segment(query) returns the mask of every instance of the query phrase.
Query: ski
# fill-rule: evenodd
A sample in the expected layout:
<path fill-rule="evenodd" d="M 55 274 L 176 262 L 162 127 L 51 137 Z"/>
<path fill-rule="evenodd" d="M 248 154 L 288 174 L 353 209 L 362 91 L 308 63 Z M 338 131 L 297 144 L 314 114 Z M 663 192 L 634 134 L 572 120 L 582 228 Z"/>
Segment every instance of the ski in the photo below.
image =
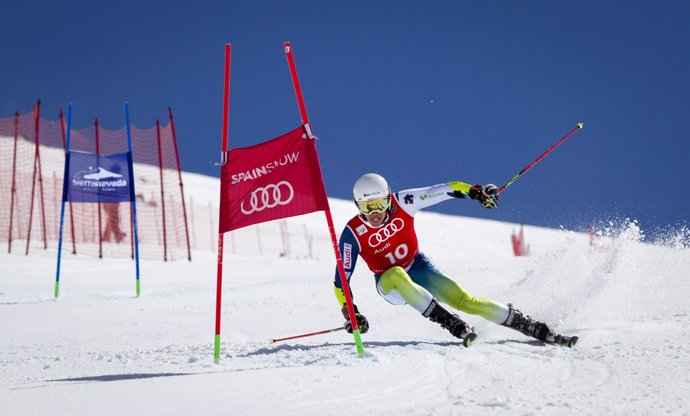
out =
<path fill-rule="evenodd" d="M 549 343 L 570 348 L 573 348 L 577 343 L 580 337 L 576 336 L 568 336 L 557 334 L 554 340 L 552 341 L 546 341 Z"/>
<path fill-rule="evenodd" d="M 463 346 L 467 348 L 468 348 L 474 343 L 477 338 L 478 337 L 476 333 L 472 332 L 463 338 Z"/>

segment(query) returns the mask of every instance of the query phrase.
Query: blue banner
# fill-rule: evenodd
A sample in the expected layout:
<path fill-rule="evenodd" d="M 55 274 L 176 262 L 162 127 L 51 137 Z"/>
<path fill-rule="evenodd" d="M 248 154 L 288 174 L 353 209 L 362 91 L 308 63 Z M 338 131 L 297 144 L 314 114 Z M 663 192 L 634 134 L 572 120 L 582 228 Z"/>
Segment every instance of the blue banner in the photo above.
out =
<path fill-rule="evenodd" d="M 131 202 L 130 188 L 131 184 L 129 164 L 131 160 L 128 153 L 105 155 L 75 151 L 71 151 L 66 161 L 69 165 L 67 170 L 65 201 L 80 202 Z"/>

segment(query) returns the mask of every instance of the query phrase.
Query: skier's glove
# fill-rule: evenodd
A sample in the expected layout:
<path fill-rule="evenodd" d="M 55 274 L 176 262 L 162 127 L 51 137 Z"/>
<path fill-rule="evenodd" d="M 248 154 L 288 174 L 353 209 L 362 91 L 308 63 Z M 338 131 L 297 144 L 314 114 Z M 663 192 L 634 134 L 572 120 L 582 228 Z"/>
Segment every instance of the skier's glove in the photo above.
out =
<path fill-rule="evenodd" d="M 356 305 L 353 304 L 357 321 L 357 325 L 359 330 L 362 334 L 367 332 L 369 328 L 369 324 L 367 320 L 364 316 L 360 314 Z M 345 329 L 348 333 L 353 333 L 352 324 L 350 320 L 346 305 L 344 305 L 341 310 L 342 313 L 346 320 L 344 325 Z"/>
<path fill-rule="evenodd" d="M 492 184 L 484 185 L 474 184 L 470 189 L 469 194 L 471 199 L 477 200 L 486 208 L 492 209 L 498 207 L 498 201 L 499 197 L 498 188 Z"/>

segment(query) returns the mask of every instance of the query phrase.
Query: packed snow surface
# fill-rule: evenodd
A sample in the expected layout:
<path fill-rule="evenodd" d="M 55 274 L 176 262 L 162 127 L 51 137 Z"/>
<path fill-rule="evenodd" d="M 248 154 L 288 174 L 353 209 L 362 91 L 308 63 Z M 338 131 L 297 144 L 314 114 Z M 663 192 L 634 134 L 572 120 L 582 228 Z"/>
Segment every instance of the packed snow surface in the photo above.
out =
<path fill-rule="evenodd" d="M 520 310 L 552 325 L 560 332 L 581 337 L 576 349 L 546 345 L 475 316 L 461 315 L 478 329 L 479 338 L 472 348 L 465 348 L 451 335 L 407 306 L 391 306 L 377 295 L 371 275 L 361 261 L 351 283 L 357 305 L 370 322 L 371 330 L 364 337 L 365 357 L 357 357 L 352 336 L 343 331 L 271 344 L 268 340 L 338 327 L 344 323 L 331 289 L 335 263 L 327 240 L 316 238 L 318 255 L 232 254 L 226 244 L 222 298 L 222 357 L 217 366 L 213 361 L 217 255 L 210 251 L 194 251 L 192 262 L 145 261 L 141 266 L 141 297 L 135 297 L 134 263 L 130 260 L 103 260 L 81 255 L 63 254 L 60 298 L 53 297 L 57 249 L 33 247 L 30 256 L 0 246 L 0 415 L 437 415 L 690 414 L 690 255 L 685 228 L 660 243 L 646 242 L 642 226 L 631 220 L 597 232 L 593 241 L 585 233 L 529 227 L 523 229 L 531 255 L 514 258 L 509 238 L 519 225 L 421 212 L 416 221 L 422 250 L 473 294 L 513 304 Z M 217 180 L 186 175 L 185 183 L 197 200 L 217 198 Z M 355 209 L 347 201 L 330 200 L 338 233 Z M 315 213 L 298 219 L 327 235 L 324 213 Z M 247 234 L 233 242 L 238 246 L 255 244 Z M 473 202 L 457 201 L 459 215 Z M 279 245 L 281 236 L 274 232 L 272 237 Z"/>

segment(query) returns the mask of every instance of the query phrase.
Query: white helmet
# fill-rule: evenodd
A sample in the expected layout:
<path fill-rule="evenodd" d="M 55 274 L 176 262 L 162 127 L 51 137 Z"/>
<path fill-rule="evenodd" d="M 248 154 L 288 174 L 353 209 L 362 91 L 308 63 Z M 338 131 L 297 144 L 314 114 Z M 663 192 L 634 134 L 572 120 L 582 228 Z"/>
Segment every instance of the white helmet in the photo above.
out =
<path fill-rule="evenodd" d="M 361 176 L 355 183 L 353 189 L 353 194 L 354 200 L 357 205 L 359 210 L 364 214 L 369 214 L 376 211 L 381 212 L 386 211 L 390 205 L 390 188 L 386 180 L 380 175 L 373 173 L 368 173 Z"/>

